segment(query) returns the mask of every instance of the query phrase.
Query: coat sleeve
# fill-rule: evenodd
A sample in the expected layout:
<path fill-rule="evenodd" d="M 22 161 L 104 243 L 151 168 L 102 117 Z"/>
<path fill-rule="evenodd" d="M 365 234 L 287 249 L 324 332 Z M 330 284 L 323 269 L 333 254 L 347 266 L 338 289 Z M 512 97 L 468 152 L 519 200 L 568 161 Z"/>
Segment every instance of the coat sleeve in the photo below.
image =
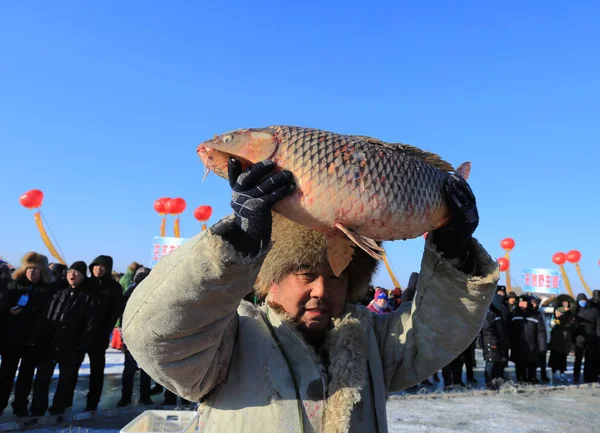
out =
<path fill-rule="evenodd" d="M 401 305 L 393 314 L 374 316 L 375 332 L 379 342 L 388 392 L 395 392 L 417 384 L 452 361 L 470 345 L 481 329 L 489 306 L 496 289 L 499 276 L 498 265 L 475 239 L 471 250 L 475 260 L 476 268 L 471 275 L 462 273 L 440 255 L 430 241 L 427 242 L 421 265 L 416 292 L 413 302 Z"/>
<path fill-rule="evenodd" d="M 252 258 L 244 257 L 220 237 L 209 230 L 195 236 L 160 261 L 157 265 L 135 290 L 128 301 L 123 318 L 123 334 L 125 343 L 142 369 L 158 382 L 177 394 L 189 400 L 198 401 L 208 393 L 226 377 L 237 336 L 238 317 L 236 311 L 243 297 L 251 291 L 264 257 Z M 228 217 L 217 224 L 233 224 L 233 219 Z"/>

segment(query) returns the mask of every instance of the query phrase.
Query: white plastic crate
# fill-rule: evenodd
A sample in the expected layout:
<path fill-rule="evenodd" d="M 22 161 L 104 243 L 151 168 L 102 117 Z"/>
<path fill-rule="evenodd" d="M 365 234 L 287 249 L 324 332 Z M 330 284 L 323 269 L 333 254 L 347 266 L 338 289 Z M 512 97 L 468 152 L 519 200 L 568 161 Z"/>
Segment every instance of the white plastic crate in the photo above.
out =
<path fill-rule="evenodd" d="M 181 411 L 159 410 L 146 410 L 119 431 L 122 433 L 192 433 L 197 432 L 198 418 L 198 412 L 194 411 Z"/>

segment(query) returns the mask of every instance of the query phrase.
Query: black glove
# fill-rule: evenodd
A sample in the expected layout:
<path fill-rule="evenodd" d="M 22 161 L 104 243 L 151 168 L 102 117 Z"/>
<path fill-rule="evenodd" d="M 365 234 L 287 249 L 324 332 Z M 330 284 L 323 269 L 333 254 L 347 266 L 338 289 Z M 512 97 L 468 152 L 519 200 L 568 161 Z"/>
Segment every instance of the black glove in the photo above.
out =
<path fill-rule="evenodd" d="M 268 247 L 271 238 L 272 222 L 271 210 L 274 205 L 292 192 L 295 187 L 292 173 L 286 170 L 276 173 L 274 172 L 275 164 L 269 160 L 262 161 L 255 164 L 242 173 L 240 162 L 234 158 L 229 158 L 228 171 L 230 185 L 232 189 L 232 200 L 230 204 L 235 214 L 236 230 L 219 233 L 225 240 L 232 244 L 237 251 L 255 256 Z"/>
<path fill-rule="evenodd" d="M 433 242 L 436 246 L 437 250 L 445 257 L 449 259 L 466 259 L 469 253 L 473 234 L 479 223 L 479 217 L 475 197 L 471 189 L 465 180 L 454 174 L 450 174 L 444 187 L 444 193 L 446 200 L 452 214 L 452 219 L 450 223 L 432 232 L 433 238 Z"/>

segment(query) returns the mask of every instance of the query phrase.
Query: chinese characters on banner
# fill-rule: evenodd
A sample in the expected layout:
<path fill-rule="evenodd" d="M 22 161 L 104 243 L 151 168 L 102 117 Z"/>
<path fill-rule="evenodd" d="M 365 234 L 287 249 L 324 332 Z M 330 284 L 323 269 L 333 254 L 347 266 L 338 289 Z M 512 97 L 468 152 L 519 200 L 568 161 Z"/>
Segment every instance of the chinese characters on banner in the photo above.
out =
<path fill-rule="evenodd" d="M 562 285 L 562 278 L 559 270 L 552 269 L 532 268 L 527 268 L 523 270 L 522 277 L 522 292 L 531 292 L 542 293 L 552 295 L 557 295 L 561 293 Z"/>
<path fill-rule="evenodd" d="M 155 237 L 153 241 L 152 256 L 151 254 L 150 266 L 152 269 L 156 265 L 161 258 L 167 255 L 180 246 L 189 239 L 185 238 L 167 237 Z"/>

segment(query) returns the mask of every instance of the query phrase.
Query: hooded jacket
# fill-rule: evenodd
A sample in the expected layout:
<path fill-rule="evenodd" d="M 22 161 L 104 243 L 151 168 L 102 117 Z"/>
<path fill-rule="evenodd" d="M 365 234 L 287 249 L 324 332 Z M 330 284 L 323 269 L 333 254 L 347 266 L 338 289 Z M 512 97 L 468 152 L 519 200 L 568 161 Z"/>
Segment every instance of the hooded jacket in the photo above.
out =
<path fill-rule="evenodd" d="M 576 315 L 577 325 L 577 329 L 575 333 L 575 344 L 580 347 L 588 347 L 591 349 L 595 349 L 600 338 L 600 311 L 588 302 L 584 308 L 578 305 Z M 577 295 L 576 301 L 587 300 L 587 296 L 582 293 Z"/>
<path fill-rule="evenodd" d="M 108 348 L 109 342 L 109 337 L 119 317 L 122 313 L 124 308 L 124 300 L 122 286 L 112 278 L 113 258 L 105 255 L 100 255 L 90 263 L 89 269 L 92 276 L 85 288 L 93 305 L 96 325 L 96 335 L 93 340 L 92 347 L 100 347 Z M 93 267 L 96 265 L 105 265 L 106 271 L 102 278 L 93 277 Z"/>
<path fill-rule="evenodd" d="M 576 328 L 576 320 L 571 311 L 565 311 L 562 306 L 556 309 L 562 313 L 560 317 L 555 317 L 552 322 L 552 326 L 550 344 L 550 350 L 563 355 L 568 355 L 572 349 L 573 341 L 573 333 Z"/>
<path fill-rule="evenodd" d="M 472 250 L 477 266 L 474 275 L 462 274 L 440 255 L 430 241 L 426 244 L 414 303 L 404 303 L 393 313 L 376 316 L 362 306 L 350 303 L 328 332 L 323 347 L 326 357 L 316 353 L 285 315 L 265 305 L 257 307 L 240 300 L 251 291 L 265 258 L 243 256 L 219 236 L 209 230 L 197 235 L 160 261 L 150 274 L 134 291 L 125 310 L 123 325 L 124 340 L 140 367 L 158 382 L 180 396 L 193 401 L 202 401 L 199 427 L 202 432 L 346 432 L 385 433 L 387 429 L 386 400 L 389 392 L 398 391 L 419 383 L 452 360 L 469 346 L 480 330 L 499 277 L 497 263 L 473 240 Z M 231 225 L 235 222 L 229 217 L 218 223 Z"/>

